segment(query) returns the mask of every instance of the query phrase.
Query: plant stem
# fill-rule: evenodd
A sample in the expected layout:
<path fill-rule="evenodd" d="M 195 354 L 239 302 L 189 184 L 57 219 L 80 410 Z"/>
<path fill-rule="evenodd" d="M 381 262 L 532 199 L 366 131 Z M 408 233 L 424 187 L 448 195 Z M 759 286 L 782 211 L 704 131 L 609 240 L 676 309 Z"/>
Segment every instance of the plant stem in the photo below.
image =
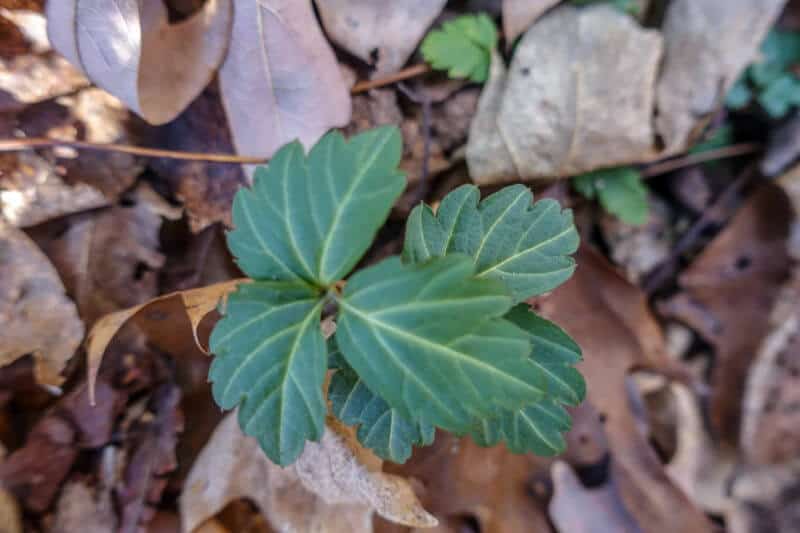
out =
<path fill-rule="evenodd" d="M 676 170 L 701 163 L 756 153 L 762 149 L 761 144 L 751 143 L 733 145 L 694 154 L 689 154 L 676 158 L 656 162 L 644 168 L 641 173 L 643 177 L 648 178 L 664 174 Z"/>

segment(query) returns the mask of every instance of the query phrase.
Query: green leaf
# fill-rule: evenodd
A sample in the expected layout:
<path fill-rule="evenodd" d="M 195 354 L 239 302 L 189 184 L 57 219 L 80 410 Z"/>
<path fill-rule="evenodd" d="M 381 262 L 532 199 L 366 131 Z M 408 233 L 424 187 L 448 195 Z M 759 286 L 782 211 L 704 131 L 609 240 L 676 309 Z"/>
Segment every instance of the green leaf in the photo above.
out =
<path fill-rule="evenodd" d="M 365 253 L 405 186 L 404 176 L 398 170 L 402 147 L 399 131 L 394 127 L 381 127 L 355 136 L 347 142 L 339 132 L 329 132 L 315 145 L 306 158 L 299 142 L 290 143 L 279 150 L 267 166 L 257 169 L 252 189 L 245 188 L 237 192 L 233 204 L 233 222 L 236 229 L 228 234 L 228 244 L 242 270 L 253 279 L 287 280 L 302 280 L 313 285 L 327 287 L 344 277 Z"/>
<path fill-rule="evenodd" d="M 560 404 L 577 405 L 584 399 L 586 390 L 585 380 L 573 365 L 581 361 L 581 349 L 561 328 L 531 312 L 524 303 L 512 309 L 505 317 L 529 334 L 533 345 L 531 359 L 545 377 L 544 381 L 547 399 L 516 410 L 506 410 L 497 417 L 479 421 L 471 432 L 471 436 L 481 446 L 492 446 L 503 440 L 514 454 L 532 452 L 538 455 L 554 455 L 564 451 L 565 443 L 562 433 L 570 429 L 571 423 L 569 415 Z"/>
<path fill-rule="evenodd" d="M 725 100 L 725 104 L 729 109 L 738 110 L 744 109 L 751 101 L 753 97 L 752 91 L 749 87 L 746 77 L 742 76 L 735 83 L 726 96 Z"/>
<path fill-rule="evenodd" d="M 294 461 L 302 451 L 306 440 L 318 440 L 322 435 L 326 409 L 322 391 L 326 368 L 326 348 L 320 327 L 321 311 L 324 301 L 316 290 L 299 282 L 275 282 L 261 281 L 241 285 L 229 296 L 225 316 L 215 326 L 210 339 L 210 350 L 216 354 L 209 373 L 214 399 L 223 409 L 230 409 L 241 403 L 238 415 L 240 425 L 246 434 L 256 437 L 269 458 L 278 465 L 287 465 Z"/>
<path fill-rule="evenodd" d="M 408 219 L 403 256 L 406 261 L 421 262 L 430 258 L 456 253 L 465 253 L 474 259 L 479 278 L 500 280 L 507 285 L 516 303 L 551 290 L 570 278 L 575 268 L 575 262 L 569 255 L 577 250 L 579 239 L 570 210 L 563 210 L 556 200 L 546 199 L 533 203 L 533 197 L 529 189 L 522 185 L 514 185 L 503 189 L 478 202 L 480 194 L 478 188 L 472 185 L 464 185 L 449 193 L 442 201 L 436 213 L 423 203 L 414 209 Z"/>
<path fill-rule="evenodd" d="M 649 214 L 648 191 L 642 180 L 641 175 L 637 170 L 631 167 L 619 167 L 608 169 L 603 169 L 578 176 L 573 179 L 573 188 L 589 199 L 597 198 L 606 211 L 616 216 L 623 222 L 633 225 L 640 225 L 647 222 Z"/>
<path fill-rule="evenodd" d="M 432 425 L 423 421 L 414 422 L 402 416 L 396 409 L 392 409 L 383 399 L 376 395 L 363 383 L 355 372 L 349 366 L 337 370 L 332 377 L 329 389 L 329 398 L 331 402 L 333 414 L 348 425 L 358 425 L 357 436 L 362 445 L 374 451 L 379 457 L 397 463 L 404 463 L 411 455 L 413 446 L 427 445 L 433 442 L 435 432 Z"/>
<path fill-rule="evenodd" d="M 505 317 L 528 334 L 533 346 L 530 358 L 534 364 L 544 376 L 543 380 L 546 397 L 568 405 L 577 405 L 584 400 L 586 388 L 584 379 L 574 365 L 582 360 L 581 349 L 569 335 L 556 325 L 530 311 L 528 304 L 521 304 L 514 307 Z"/>
<path fill-rule="evenodd" d="M 452 78 L 468 78 L 475 82 L 482 83 L 488 78 L 491 54 L 497 43 L 497 31 L 491 19 L 485 14 L 465 15 L 446 22 L 442 25 L 442 29 L 431 31 L 425 38 L 421 46 L 421 51 L 425 60 L 435 69 L 448 71 L 448 75 Z"/>
<path fill-rule="evenodd" d="M 397 258 L 391 258 L 358 273 L 351 278 L 338 302 L 340 308 L 336 339 L 345 359 L 370 389 L 383 398 L 406 419 L 417 421 L 422 413 L 431 424 L 455 431 L 467 431 L 473 420 L 494 415 L 502 408 L 514 409 L 540 400 L 543 396 L 541 376 L 528 357 L 532 347 L 526 334 L 512 323 L 500 318 L 511 308 L 511 300 L 502 284 L 494 280 L 474 278 L 474 266 L 470 258 L 457 254 L 414 265 L 405 265 Z"/>
<path fill-rule="evenodd" d="M 782 75 L 774 80 L 757 96 L 757 100 L 764 110 L 773 118 L 781 118 L 787 114 L 791 107 L 800 103 L 800 81 L 792 74 L 788 73 Z"/>
<path fill-rule="evenodd" d="M 484 447 L 493 446 L 504 440 L 509 450 L 515 453 L 534 453 L 541 456 L 550 456 L 562 453 L 567 448 L 563 433 L 571 429 L 571 420 L 569 414 L 563 407 L 552 401 L 544 400 L 514 411 L 506 411 L 499 418 L 482 420 L 470 434 L 477 444 Z"/>
<path fill-rule="evenodd" d="M 800 33 L 780 30 L 771 30 L 761 47 L 761 56 L 760 60 L 751 65 L 748 70 L 750 78 L 758 88 L 765 88 L 785 73 L 794 64 L 800 61 Z"/>

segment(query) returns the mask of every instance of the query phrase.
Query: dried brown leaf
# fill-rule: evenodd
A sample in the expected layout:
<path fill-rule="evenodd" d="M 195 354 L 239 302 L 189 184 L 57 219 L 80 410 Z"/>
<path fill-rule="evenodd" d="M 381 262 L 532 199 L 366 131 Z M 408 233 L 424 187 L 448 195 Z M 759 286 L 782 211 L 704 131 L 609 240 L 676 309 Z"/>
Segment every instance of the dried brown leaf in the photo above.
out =
<path fill-rule="evenodd" d="M 0 533 L 23 533 L 23 527 L 21 513 L 16 500 L 10 492 L 0 489 Z"/>
<path fill-rule="evenodd" d="M 51 533 L 74 533 L 78 531 L 85 533 L 106 533 L 117 530 L 117 521 L 109 489 L 101 487 L 96 491 L 81 482 L 69 482 L 63 488 L 56 507 Z"/>
<path fill-rule="evenodd" d="M 75 65 L 82 69 L 93 82 L 113 94 L 150 123 L 159 124 L 172 120 L 201 92 L 223 60 L 231 30 L 232 2 L 228 0 L 209 0 L 198 13 L 177 24 L 169 24 L 166 7 L 162 1 L 132 1 L 114 0 L 110 7 L 107 0 L 63 0 L 47 3 L 48 33 L 53 46 Z"/>
<path fill-rule="evenodd" d="M 219 73 L 221 93 L 237 152 L 249 156 L 269 157 L 281 146 L 297 138 L 308 148 L 330 127 L 343 126 L 349 121 L 351 110 L 350 95 L 332 51 L 317 23 L 310 0 L 241 0 L 236 3 L 231 40 L 226 58 Z"/>
<path fill-rule="evenodd" d="M 711 378 L 710 416 L 715 433 L 734 447 L 738 441 L 743 390 L 749 369 L 761 342 L 770 329 L 769 316 L 781 286 L 789 274 L 789 259 L 786 246 L 792 214 L 790 205 L 783 192 L 777 186 L 767 185 L 758 190 L 736 214 L 733 219 L 680 276 L 679 283 L 683 290 L 668 300 L 659 304 L 660 313 L 686 323 L 715 347 L 715 362 Z"/>
<path fill-rule="evenodd" d="M 55 269 L 46 257 L 24 233 L 0 220 L 0 308 L 0 321 L 3 325 L 0 340 L 0 366 L 4 366 L 27 354 L 32 354 L 36 362 L 35 375 L 39 383 L 55 386 L 62 384 L 61 371 L 79 346 L 84 334 L 84 326 L 78 316 L 74 303 L 65 296 L 64 287 Z"/>
<path fill-rule="evenodd" d="M 503 0 L 502 7 L 502 16 L 503 30 L 508 47 L 512 46 L 516 38 L 523 34 L 535 21 L 549 9 L 557 4 L 562 0 Z"/>
<path fill-rule="evenodd" d="M 379 471 L 381 463 L 373 458 L 369 467 L 360 459 L 365 452 L 356 442 L 352 433 L 339 426 L 328 426 L 320 443 L 310 442 L 296 464 L 286 468 L 280 468 L 268 460 L 254 439 L 243 434 L 238 426 L 235 413 L 230 413 L 219 425 L 206 447 L 197 459 L 188 478 L 180 502 L 183 531 L 190 532 L 223 509 L 228 503 L 241 498 L 247 498 L 254 502 L 277 531 L 304 531 L 364 533 L 372 530 L 371 519 L 373 510 L 392 520 L 418 527 L 435 526 L 436 520 L 424 511 L 405 480 Z"/>
<path fill-rule="evenodd" d="M 122 327 L 139 312 L 146 311 L 151 314 L 158 314 L 161 306 L 169 305 L 171 300 L 180 299 L 185 313 L 193 327 L 195 338 L 197 338 L 196 329 L 203 317 L 215 309 L 237 285 L 248 281 L 244 279 L 236 279 L 204 287 L 166 294 L 137 306 L 112 313 L 104 316 L 95 323 L 87 337 L 88 376 L 90 397 L 94 398 L 95 390 L 95 384 L 105 350 L 113 338 Z"/>
<path fill-rule="evenodd" d="M 662 39 L 657 32 L 640 27 L 632 18 L 606 5 L 580 8 L 564 5 L 546 14 L 529 29 L 517 47 L 500 98 L 492 105 L 486 97 L 476 119 L 489 126 L 478 129 L 488 136 L 470 139 L 470 172 L 476 183 L 485 184 L 514 180 L 569 176 L 601 167 L 620 165 L 649 159 L 655 155 L 653 130 L 651 123 L 656 75 L 661 57 Z M 509 157 L 487 169 L 473 164 L 476 159 L 485 161 L 494 157 L 497 142 L 504 144 Z M 499 131 L 499 140 L 493 136 L 494 123 Z"/>
<path fill-rule="evenodd" d="M 686 150 L 701 132 L 713 112 L 721 106 L 725 96 L 746 66 L 755 59 L 762 41 L 780 13 L 787 0 L 730 0 L 723 2 L 697 2 L 693 0 L 675 0 L 669 4 L 662 29 L 665 43 L 664 58 L 657 89 L 657 106 L 656 127 L 664 143 L 664 154 L 674 154 Z"/>
<path fill-rule="evenodd" d="M 375 65 L 375 75 L 383 75 L 391 73 L 401 68 L 412 54 L 425 33 L 444 7 L 446 0 L 418 0 L 388 3 L 365 0 L 316 0 L 325 30 L 332 40 L 344 49 L 368 63 Z"/>

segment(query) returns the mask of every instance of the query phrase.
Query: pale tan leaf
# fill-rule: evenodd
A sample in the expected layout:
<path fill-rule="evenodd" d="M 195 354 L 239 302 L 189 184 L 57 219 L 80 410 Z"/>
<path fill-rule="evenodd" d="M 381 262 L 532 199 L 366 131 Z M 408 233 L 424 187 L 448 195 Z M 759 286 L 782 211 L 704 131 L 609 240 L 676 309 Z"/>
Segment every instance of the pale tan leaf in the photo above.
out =
<path fill-rule="evenodd" d="M 337 432 L 345 430 L 328 426 L 320 443 L 309 443 L 296 464 L 286 468 L 278 467 L 268 460 L 255 439 L 245 436 L 238 427 L 235 413 L 230 413 L 220 424 L 193 466 L 180 499 L 180 507 L 183 530 L 189 532 L 223 509 L 230 502 L 243 498 L 253 501 L 277 532 L 306 531 L 333 533 L 366 533 L 372 531 L 372 510 L 391 520 L 400 520 L 404 524 L 420 527 L 435 525 L 437 521 L 423 510 L 406 480 L 380 472 L 380 461 L 374 462 L 368 467 L 360 460 L 367 451 L 360 448 L 352 434 Z"/>
<path fill-rule="evenodd" d="M 656 126 L 665 144 L 665 153 L 670 155 L 687 149 L 701 132 L 711 114 L 721 106 L 725 96 L 746 66 L 755 59 L 762 41 L 782 10 L 786 0 L 727 0 L 723 2 L 686 0 L 675 0 L 669 4 L 662 30 L 665 42 L 664 60 L 657 90 L 657 105 Z"/>
<path fill-rule="evenodd" d="M 118 98 L 150 123 L 159 124 L 172 120 L 198 95 L 211 79 L 223 59 L 230 34 L 232 8 L 230 0 L 208 0 L 200 11 L 184 21 L 173 25 L 169 24 L 165 5 L 159 0 L 63 0 L 47 3 L 48 33 L 56 49 L 85 72 L 92 81 Z"/>
<path fill-rule="evenodd" d="M 52 164 L 34 152 L 22 152 L 16 155 L 15 166 L 0 178 L 0 215 L 13 226 L 20 227 L 32 226 L 56 217 L 108 205 L 108 200 L 99 190 L 85 183 L 67 184 L 56 172 Z"/>
<path fill-rule="evenodd" d="M 332 51 L 317 23 L 310 0 L 239 0 L 236 4 L 231 41 L 226 59 L 219 73 L 221 94 L 237 152 L 242 155 L 269 157 L 281 146 L 297 138 L 307 147 L 315 143 L 322 134 L 332 127 L 345 125 L 349 120 L 351 109 L 350 95 Z"/>
<path fill-rule="evenodd" d="M 619 165 L 651 159 L 655 154 L 653 129 L 651 123 L 656 76 L 661 56 L 662 40 L 656 31 L 642 28 L 630 17 L 607 5 L 580 8 L 564 5 L 549 12 L 534 23 L 517 46 L 502 93 L 493 105 L 484 103 L 480 120 L 485 124 L 497 123 L 499 139 L 488 136 L 482 141 L 470 139 L 470 174 L 477 183 L 485 184 L 522 179 L 564 177 L 604 167 Z M 476 166 L 475 161 L 487 161 L 494 157 L 499 141 L 507 148 L 511 164 L 506 163 Z"/>
<path fill-rule="evenodd" d="M 0 325 L 0 366 L 4 366 L 27 354 L 32 354 L 35 360 L 35 376 L 38 382 L 46 385 L 59 386 L 64 380 L 59 374 L 81 343 L 85 327 L 78 316 L 75 304 L 64 295 L 64 287 L 55 269 L 47 258 L 25 234 L 0 219 Z"/>
<path fill-rule="evenodd" d="M 50 533 L 74 533 L 79 531 L 83 533 L 106 533 L 117 529 L 117 521 L 110 492 L 106 487 L 99 487 L 96 495 L 94 490 L 82 482 L 72 482 L 65 485 L 61 492 L 56 508 Z"/>
<path fill-rule="evenodd" d="M 549 9 L 559 3 L 562 0 L 503 0 L 502 7 L 502 16 L 503 30 L 506 40 L 507 45 L 510 47 L 518 36 L 525 32 L 528 28 L 533 23 Z"/>
<path fill-rule="evenodd" d="M 315 0 L 327 33 L 334 42 L 349 52 L 376 67 L 375 75 L 383 75 L 396 71 L 404 65 L 417 46 L 429 27 L 444 7 L 446 0 L 418 0 L 399 2 L 377 2 L 373 0 Z"/>
<path fill-rule="evenodd" d="M 23 533 L 22 515 L 17 502 L 12 494 L 6 490 L 0 488 L 0 533 Z"/>
<path fill-rule="evenodd" d="M 88 381 L 90 398 L 93 404 L 95 386 L 97 377 L 105 350 L 118 331 L 132 318 L 141 311 L 157 312 L 160 305 L 167 305 L 169 300 L 179 298 L 182 302 L 185 312 L 191 323 L 194 337 L 200 348 L 205 351 L 197 339 L 197 329 L 203 317 L 212 311 L 220 302 L 224 302 L 226 296 L 235 289 L 238 284 L 249 281 L 245 279 L 236 279 L 203 287 L 166 294 L 142 304 L 106 315 L 96 321 L 87 337 Z"/>

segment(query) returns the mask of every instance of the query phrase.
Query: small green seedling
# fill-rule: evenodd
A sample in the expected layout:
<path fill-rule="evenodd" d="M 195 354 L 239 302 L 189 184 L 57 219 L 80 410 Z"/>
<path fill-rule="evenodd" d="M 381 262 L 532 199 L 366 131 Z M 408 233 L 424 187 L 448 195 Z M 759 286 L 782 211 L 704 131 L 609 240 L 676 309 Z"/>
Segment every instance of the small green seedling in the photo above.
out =
<path fill-rule="evenodd" d="M 642 180 L 640 172 L 632 167 L 618 167 L 614 168 L 603 169 L 577 176 L 572 181 L 573 188 L 583 196 L 591 200 L 597 199 L 605 210 L 627 224 L 636 225 L 641 225 L 647 222 L 649 214 L 648 191 Z"/>
<path fill-rule="evenodd" d="M 728 108 L 736 110 L 744 109 L 754 101 L 771 117 L 777 119 L 786 115 L 791 109 L 800 105 L 800 82 L 796 69 L 800 62 L 800 32 L 772 30 L 765 40 L 761 48 L 761 56 L 758 61 L 750 65 L 726 96 L 726 104 Z"/>
<path fill-rule="evenodd" d="M 444 23 L 441 29 L 431 31 L 422 42 L 421 49 L 424 58 L 434 69 L 447 71 L 450 78 L 466 78 L 481 84 L 488 79 L 492 53 L 497 44 L 498 37 L 496 28 L 490 17 L 485 14 L 460 16 Z"/>
<path fill-rule="evenodd" d="M 398 129 L 384 126 L 346 139 L 336 131 L 327 134 L 306 154 L 297 141 L 280 148 L 267 167 L 257 169 L 252 187 L 239 190 L 233 202 L 234 229 L 226 238 L 239 266 L 254 281 L 242 284 L 229 296 L 223 317 L 211 332 L 210 347 L 215 356 L 209 374 L 216 403 L 228 410 L 238 406 L 238 420 L 244 432 L 255 437 L 272 462 L 287 466 L 299 456 L 307 440 L 320 440 L 328 410 L 347 424 L 357 425 L 358 440 L 386 460 L 404 462 L 414 446 L 432 442 L 435 426 L 474 438 L 482 446 L 504 441 L 512 451 L 554 454 L 565 449 L 563 434 L 571 425 L 563 405 L 577 405 L 585 395 L 585 383 L 574 366 L 581 358 L 580 348 L 560 328 L 531 312 L 524 300 L 555 288 L 571 276 L 579 239 L 569 210 L 549 198 L 535 203 L 527 186 L 509 186 L 480 201 L 478 188 L 466 184 L 447 195 L 436 211 L 421 203 L 409 216 L 403 254 L 360 269 L 343 282 L 363 257 L 407 182 L 398 169 L 402 146 Z M 335 319 L 336 333 L 326 341 L 320 326 L 324 314 Z M 333 371 L 326 397 L 324 387 L 327 372 Z"/>

